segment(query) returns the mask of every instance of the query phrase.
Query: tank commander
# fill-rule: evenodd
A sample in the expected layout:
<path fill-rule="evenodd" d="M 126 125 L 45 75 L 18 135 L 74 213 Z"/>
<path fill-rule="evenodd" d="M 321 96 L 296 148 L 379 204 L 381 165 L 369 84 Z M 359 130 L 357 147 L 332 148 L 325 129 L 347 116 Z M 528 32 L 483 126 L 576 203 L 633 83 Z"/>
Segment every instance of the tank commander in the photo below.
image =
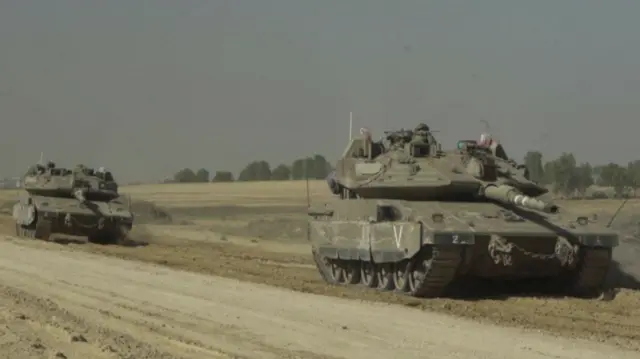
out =
<path fill-rule="evenodd" d="M 43 174 L 46 172 L 46 167 L 40 164 L 38 164 L 36 165 L 37 173 L 38 175 Z"/>
<path fill-rule="evenodd" d="M 431 136 L 430 129 L 427 124 L 421 123 L 414 129 L 411 142 L 414 143 L 430 144 L 431 140 L 432 140 Z"/>
<path fill-rule="evenodd" d="M 86 167 L 82 164 L 77 164 L 73 170 L 73 173 L 76 174 L 85 174 L 86 172 Z"/>
<path fill-rule="evenodd" d="M 489 133 L 482 133 L 478 145 L 489 150 L 492 154 L 504 160 L 508 160 L 508 157 L 504 148 L 499 142 L 493 139 Z"/>

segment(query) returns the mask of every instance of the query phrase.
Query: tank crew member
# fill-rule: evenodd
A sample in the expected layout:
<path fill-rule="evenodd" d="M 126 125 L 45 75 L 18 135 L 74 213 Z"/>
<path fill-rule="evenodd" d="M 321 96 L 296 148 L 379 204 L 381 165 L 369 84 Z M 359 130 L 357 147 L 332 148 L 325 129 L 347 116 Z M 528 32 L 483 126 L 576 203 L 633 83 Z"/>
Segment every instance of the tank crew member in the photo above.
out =
<path fill-rule="evenodd" d="M 420 123 L 414 130 L 411 142 L 414 143 L 420 143 L 429 144 L 430 140 L 430 129 L 426 124 L 422 123 Z"/>

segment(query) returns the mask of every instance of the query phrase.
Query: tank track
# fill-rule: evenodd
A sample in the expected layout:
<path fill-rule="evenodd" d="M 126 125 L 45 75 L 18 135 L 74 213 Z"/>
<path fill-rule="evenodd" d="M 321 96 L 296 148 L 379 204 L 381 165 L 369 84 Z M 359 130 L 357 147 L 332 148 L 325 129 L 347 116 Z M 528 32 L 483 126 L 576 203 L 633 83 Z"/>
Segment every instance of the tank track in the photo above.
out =
<path fill-rule="evenodd" d="M 16 237 L 21 238 L 49 241 L 51 236 L 51 223 L 47 221 L 40 221 L 38 217 L 35 224 L 28 226 L 23 226 L 18 223 L 15 223 L 15 233 Z M 129 230 L 121 227 L 117 230 L 98 234 L 87 237 L 88 242 L 99 244 L 115 244 L 117 245 L 125 243 Z"/>
<path fill-rule="evenodd" d="M 377 264 L 363 261 L 345 260 L 335 260 L 321 257 L 315 250 L 311 251 L 320 275 L 325 282 L 334 285 L 359 285 L 383 291 L 393 290 L 399 293 L 421 298 L 442 297 L 448 293 L 456 277 L 458 269 L 462 262 L 464 253 L 463 247 L 457 246 L 435 246 L 427 247 L 410 262 L 387 264 Z M 579 263 L 577 268 L 552 280 L 551 286 L 543 285 L 546 289 L 542 291 L 551 294 L 558 294 L 562 293 L 573 296 L 587 298 L 597 297 L 602 294 L 612 261 L 612 248 L 583 248 Z"/>
<path fill-rule="evenodd" d="M 24 226 L 18 223 L 15 223 L 15 235 L 20 238 L 36 239 L 48 241 L 50 237 L 51 233 L 50 229 L 50 224 L 45 221 L 41 221 L 36 216 L 36 222 L 33 224 L 28 226 Z"/>
<path fill-rule="evenodd" d="M 573 295 L 584 297 L 592 297 L 600 295 L 605 286 L 607 277 L 612 261 L 612 248 L 582 248 L 581 261 L 578 268 L 564 278 L 566 291 Z"/>
<path fill-rule="evenodd" d="M 411 260 L 395 263 L 374 264 L 376 263 L 354 260 L 344 260 L 323 258 L 316 251 L 312 250 L 313 257 L 320 275 L 325 282 L 334 285 L 359 285 L 383 291 L 389 291 L 393 290 L 399 293 L 415 297 L 424 298 L 440 297 L 446 294 L 450 284 L 456 279 L 456 275 L 463 258 L 463 246 L 427 246 Z"/>

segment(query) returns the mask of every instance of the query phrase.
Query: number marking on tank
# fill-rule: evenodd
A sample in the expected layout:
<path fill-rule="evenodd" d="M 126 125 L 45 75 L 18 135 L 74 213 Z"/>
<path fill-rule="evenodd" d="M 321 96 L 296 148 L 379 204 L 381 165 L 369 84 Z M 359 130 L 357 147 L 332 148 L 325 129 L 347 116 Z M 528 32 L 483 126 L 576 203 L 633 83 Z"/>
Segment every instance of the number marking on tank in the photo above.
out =
<path fill-rule="evenodd" d="M 404 226 L 402 225 L 393 225 L 394 238 L 397 248 L 400 248 L 402 242 L 403 230 Z"/>

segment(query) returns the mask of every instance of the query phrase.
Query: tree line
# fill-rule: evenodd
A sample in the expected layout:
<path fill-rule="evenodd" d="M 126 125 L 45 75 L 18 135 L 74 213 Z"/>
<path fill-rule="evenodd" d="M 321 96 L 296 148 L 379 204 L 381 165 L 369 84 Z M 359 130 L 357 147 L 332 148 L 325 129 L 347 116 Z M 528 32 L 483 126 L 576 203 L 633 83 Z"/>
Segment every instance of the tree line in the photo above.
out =
<path fill-rule="evenodd" d="M 236 178 L 232 172 L 224 170 L 215 171 L 212 176 L 206 168 L 201 168 L 195 171 L 189 168 L 185 168 L 175 173 L 172 178 L 165 181 L 167 183 L 227 182 L 239 181 L 300 180 L 307 178 L 312 179 L 325 179 L 332 169 L 331 165 L 323 155 L 316 154 L 312 156 L 298 159 L 294 161 L 290 165 L 282 164 L 272 167 L 268 162 L 263 160 L 253 161 L 246 165 L 240 172 Z"/>
<path fill-rule="evenodd" d="M 528 169 L 531 180 L 550 186 L 553 193 L 557 195 L 563 195 L 569 197 L 578 197 L 583 198 L 587 196 L 587 189 L 594 185 L 613 188 L 615 197 L 635 196 L 640 180 L 640 160 L 631 161 L 624 166 L 613 162 L 602 165 L 593 165 L 587 162 L 578 162 L 573 153 L 564 153 L 554 160 L 545 162 L 540 151 L 528 151 L 524 158 L 524 164 Z M 597 193 L 593 196 L 603 197 L 606 195 Z"/>
<path fill-rule="evenodd" d="M 587 162 L 578 162 L 573 153 L 563 153 L 557 158 L 549 161 L 545 161 L 541 152 L 537 151 L 528 151 L 524 157 L 523 164 L 528 168 L 531 179 L 549 187 L 554 194 L 570 197 L 586 197 L 588 189 L 594 185 L 612 188 L 616 197 L 623 197 L 629 195 L 635 195 L 640 183 L 640 160 L 631 161 L 625 165 L 610 163 L 602 165 L 593 165 Z M 324 179 L 333 168 L 323 155 L 316 154 L 312 156 L 298 159 L 289 164 L 280 164 L 274 167 L 264 160 L 253 161 L 245 166 L 236 177 L 231 171 L 222 170 L 216 171 L 212 175 L 207 169 L 203 168 L 196 170 L 185 168 L 175 173 L 174 177 L 164 182 L 184 182 L 188 183 L 201 182 L 265 181 L 276 180 Z M 596 194 L 596 196 L 606 196 L 606 194 Z"/>

